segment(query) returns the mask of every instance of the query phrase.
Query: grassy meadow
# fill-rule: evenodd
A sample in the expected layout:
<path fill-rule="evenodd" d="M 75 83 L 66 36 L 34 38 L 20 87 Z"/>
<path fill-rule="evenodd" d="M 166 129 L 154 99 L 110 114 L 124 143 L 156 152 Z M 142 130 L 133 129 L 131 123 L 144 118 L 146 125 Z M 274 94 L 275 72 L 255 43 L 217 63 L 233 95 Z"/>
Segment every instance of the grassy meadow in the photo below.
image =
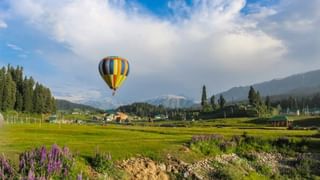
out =
<path fill-rule="evenodd" d="M 53 144 L 57 144 L 61 146 L 67 146 L 74 152 L 84 157 L 93 155 L 96 151 L 103 152 L 109 152 L 115 160 L 127 158 L 139 154 L 147 156 L 156 159 L 164 158 L 167 153 L 174 154 L 187 161 L 192 161 L 202 158 L 201 155 L 188 151 L 182 151 L 184 143 L 188 143 L 193 135 L 206 134 L 220 134 L 226 137 L 230 137 L 234 135 L 240 135 L 246 132 L 250 135 L 266 138 L 275 138 L 282 137 L 297 138 L 310 137 L 316 144 L 320 145 L 320 140 L 311 136 L 318 132 L 314 130 L 288 130 L 284 128 L 277 128 L 269 127 L 255 119 L 249 118 L 237 118 L 233 119 L 216 120 L 195 122 L 183 122 L 175 121 L 169 123 L 174 124 L 184 124 L 186 127 L 159 127 L 167 122 L 150 123 L 138 124 L 129 126 L 123 125 L 109 125 L 103 126 L 99 125 L 55 124 L 41 123 L 43 124 L 6 124 L 0 131 L 0 152 L 5 154 L 13 159 L 18 160 L 18 154 L 26 150 L 45 145 L 49 147 Z M 312 151 L 318 151 L 315 147 Z"/>

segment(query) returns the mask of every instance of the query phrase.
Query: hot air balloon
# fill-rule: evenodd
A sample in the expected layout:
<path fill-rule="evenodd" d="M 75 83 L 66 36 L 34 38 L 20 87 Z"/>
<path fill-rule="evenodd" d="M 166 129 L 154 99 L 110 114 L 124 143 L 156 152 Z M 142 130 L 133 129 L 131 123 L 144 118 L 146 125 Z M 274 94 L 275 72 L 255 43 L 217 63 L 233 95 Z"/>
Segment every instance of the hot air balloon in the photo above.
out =
<path fill-rule="evenodd" d="M 114 56 L 110 56 L 101 60 L 99 64 L 99 70 L 100 74 L 103 79 L 107 84 L 109 88 L 113 90 L 113 94 L 114 96 L 115 92 L 122 84 L 126 79 L 129 73 L 129 64 L 128 60 L 120 57 Z"/>

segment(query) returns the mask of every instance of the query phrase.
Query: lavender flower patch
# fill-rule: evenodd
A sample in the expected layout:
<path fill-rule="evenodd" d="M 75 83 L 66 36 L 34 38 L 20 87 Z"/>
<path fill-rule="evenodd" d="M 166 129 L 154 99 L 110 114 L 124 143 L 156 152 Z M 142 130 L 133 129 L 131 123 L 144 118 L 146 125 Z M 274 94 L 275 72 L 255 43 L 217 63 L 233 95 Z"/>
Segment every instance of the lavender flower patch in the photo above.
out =
<path fill-rule="evenodd" d="M 5 157 L 6 156 L 2 155 L 0 157 L 0 179 L 6 179 L 10 180 L 14 178 L 15 176 L 15 172 L 13 168 L 9 162 Z"/>
<path fill-rule="evenodd" d="M 53 145 L 51 149 L 47 150 L 44 146 L 30 151 L 25 152 L 20 155 L 19 172 L 22 177 L 27 177 L 28 180 L 41 179 L 49 179 L 54 177 L 57 178 L 61 178 L 65 179 L 70 173 L 70 171 L 74 163 L 73 157 L 68 148 L 66 147 L 61 149 L 58 145 Z"/>

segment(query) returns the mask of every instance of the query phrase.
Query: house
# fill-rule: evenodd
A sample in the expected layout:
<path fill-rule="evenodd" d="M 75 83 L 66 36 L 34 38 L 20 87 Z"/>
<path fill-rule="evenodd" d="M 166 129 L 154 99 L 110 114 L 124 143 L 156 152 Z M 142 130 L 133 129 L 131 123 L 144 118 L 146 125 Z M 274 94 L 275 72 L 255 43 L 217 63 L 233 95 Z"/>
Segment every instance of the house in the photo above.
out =
<path fill-rule="evenodd" d="M 159 115 L 155 115 L 154 118 L 156 120 L 167 120 L 168 118 L 168 116 L 163 114 L 157 114 Z"/>
<path fill-rule="evenodd" d="M 58 115 L 51 115 L 48 119 L 49 123 L 58 123 L 57 116 Z"/>
<path fill-rule="evenodd" d="M 94 121 L 103 121 L 105 119 L 103 117 L 99 116 L 95 115 L 97 116 L 93 116 L 92 119 Z"/>
<path fill-rule="evenodd" d="M 128 119 L 128 115 L 126 115 L 126 114 L 121 112 L 117 112 L 115 116 L 114 117 L 115 121 L 118 123 L 128 122 L 129 120 Z"/>
<path fill-rule="evenodd" d="M 281 115 L 277 115 L 279 116 L 275 116 L 270 119 L 270 121 L 272 125 L 272 126 L 277 127 L 288 127 L 292 126 L 292 120 L 290 120 L 287 116 Z"/>
<path fill-rule="evenodd" d="M 111 113 L 112 114 L 105 114 L 104 119 L 104 121 L 109 122 L 113 121 L 115 118 L 115 114 Z"/>

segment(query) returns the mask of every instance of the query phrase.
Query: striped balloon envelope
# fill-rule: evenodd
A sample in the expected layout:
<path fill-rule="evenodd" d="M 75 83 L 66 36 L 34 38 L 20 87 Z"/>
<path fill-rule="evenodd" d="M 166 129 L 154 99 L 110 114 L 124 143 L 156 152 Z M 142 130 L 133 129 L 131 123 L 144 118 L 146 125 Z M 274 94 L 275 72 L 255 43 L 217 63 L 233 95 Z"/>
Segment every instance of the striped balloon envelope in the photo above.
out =
<path fill-rule="evenodd" d="M 115 92 L 122 84 L 126 79 L 129 73 L 129 64 L 128 60 L 120 57 L 115 56 L 111 56 L 105 58 L 100 61 L 99 66 L 99 71 L 102 78 L 113 91 L 114 96 Z"/>

